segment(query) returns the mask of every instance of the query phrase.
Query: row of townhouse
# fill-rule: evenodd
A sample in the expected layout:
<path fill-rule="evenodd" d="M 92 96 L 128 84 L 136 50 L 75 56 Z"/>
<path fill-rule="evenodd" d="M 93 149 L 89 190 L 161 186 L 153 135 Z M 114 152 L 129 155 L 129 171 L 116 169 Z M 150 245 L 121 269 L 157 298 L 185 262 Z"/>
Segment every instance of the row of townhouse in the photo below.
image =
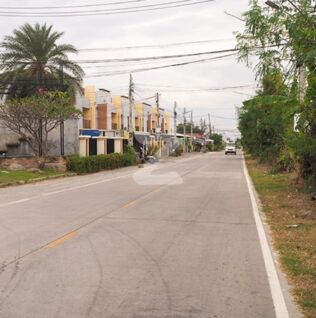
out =
<path fill-rule="evenodd" d="M 103 89 L 97 89 L 93 86 L 88 86 L 84 88 L 84 95 L 76 95 L 76 107 L 81 111 L 82 115 L 79 119 L 67 120 L 64 124 L 64 135 L 63 142 L 65 155 L 79 154 L 85 156 L 100 154 L 107 154 L 115 152 L 121 153 L 128 142 L 129 138 L 129 131 L 134 131 L 134 147 L 139 151 L 141 147 L 158 145 L 160 150 L 160 155 L 168 155 L 172 147 L 175 143 L 174 136 L 174 126 L 171 122 L 170 117 L 170 113 L 161 108 L 158 108 L 147 103 L 135 103 L 132 112 L 132 127 L 130 130 L 129 109 L 129 102 L 127 96 L 112 96 L 110 91 Z M 33 154 L 26 141 L 0 123 L 0 156 L 14 157 L 29 156 Z M 58 157 L 61 153 L 61 136 L 59 127 L 58 127 L 50 133 L 48 142 L 49 150 L 49 155 Z"/>
<path fill-rule="evenodd" d="M 125 144 L 128 143 L 130 130 L 134 133 L 134 146 L 138 151 L 141 147 L 158 146 L 161 155 L 168 155 L 170 152 L 175 142 L 174 137 L 174 126 L 171 122 L 170 113 L 162 108 L 142 102 L 136 102 L 131 111 L 132 117 L 130 121 L 130 110 L 128 97 L 124 96 L 112 96 L 110 91 L 103 89 L 97 89 L 93 86 L 88 86 L 84 88 L 84 96 L 77 96 L 77 105 L 82 112 L 82 118 L 79 124 L 79 151 L 80 155 L 84 156 L 100 154 L 108 154 L 114 152 L 122 152 Z"/>

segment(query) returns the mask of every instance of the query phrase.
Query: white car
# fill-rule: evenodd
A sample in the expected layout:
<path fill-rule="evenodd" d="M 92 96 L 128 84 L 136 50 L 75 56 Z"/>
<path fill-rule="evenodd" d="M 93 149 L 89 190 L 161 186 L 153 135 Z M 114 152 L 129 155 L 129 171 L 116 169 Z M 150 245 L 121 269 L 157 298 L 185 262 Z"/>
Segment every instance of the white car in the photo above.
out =
<path fill-rule="evenodd" d="M 225 155 L 230 154 L 228 153 L 235 154 L 236 156 L 237 152 L 235 144 L 227 144 L 225 148 Z"/>

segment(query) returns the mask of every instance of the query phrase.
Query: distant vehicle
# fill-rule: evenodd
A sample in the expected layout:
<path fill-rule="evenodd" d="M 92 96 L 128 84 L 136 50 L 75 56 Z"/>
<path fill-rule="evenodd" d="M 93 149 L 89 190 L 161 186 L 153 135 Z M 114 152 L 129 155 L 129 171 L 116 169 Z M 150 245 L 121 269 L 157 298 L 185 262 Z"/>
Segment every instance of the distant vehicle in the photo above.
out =
<path fill-rule="evenodd" d="M 228 153 L 235 154 L 236 156 L 237 152 L 236 145 L 232 143 L 228 144 L 227 144 L 225 148 L 225 155 L 230 154 Z"/>

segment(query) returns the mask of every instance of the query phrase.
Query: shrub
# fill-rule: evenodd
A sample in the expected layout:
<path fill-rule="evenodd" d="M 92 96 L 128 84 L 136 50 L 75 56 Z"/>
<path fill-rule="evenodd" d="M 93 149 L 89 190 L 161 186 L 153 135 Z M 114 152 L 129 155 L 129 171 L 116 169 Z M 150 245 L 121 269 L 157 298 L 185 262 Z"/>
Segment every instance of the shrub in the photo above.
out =
<path fill-rule="evenodd" d="M 81 157 L 77 155 L 74 155 L 67 157 L 67 170 L 80 174 L 91 173 L 106 170 L 116 169 L 122 167 L 130 166 L 136 163 L 136 158 L 134 150 L 129 148 L 125 148 L 123 154 L 115 153 L 110 154 L 106 155 L 100 155 L 85 157 Z"/>
<path fill-rule="evenodd" d="M 171 155 L 172 156 L 177 157 L 182 155 L 183 151 L 183 147 L 180 143 L 174 150 Z"/>
<path fill-rule="evenodd" d="M 148 156 L 153 156 L 157 155 L 157 154 L 159 151 L 159 146 L 157 145 L 151 146 L 151 144 L 148 148 L 147 153 Z"/>

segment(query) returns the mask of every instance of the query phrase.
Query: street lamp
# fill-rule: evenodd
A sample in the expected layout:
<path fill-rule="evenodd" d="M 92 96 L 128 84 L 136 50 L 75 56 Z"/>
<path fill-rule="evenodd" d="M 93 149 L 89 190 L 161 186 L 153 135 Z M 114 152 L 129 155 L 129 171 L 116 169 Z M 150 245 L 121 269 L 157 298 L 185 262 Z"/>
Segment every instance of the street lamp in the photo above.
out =
<path fill-rule="evenodd" d="M 266 4 L 272 8 L 278 10 L 282 8 L 279 6 L 279 5 L 272 1 L 269 0 L 265 2 Z"/>

